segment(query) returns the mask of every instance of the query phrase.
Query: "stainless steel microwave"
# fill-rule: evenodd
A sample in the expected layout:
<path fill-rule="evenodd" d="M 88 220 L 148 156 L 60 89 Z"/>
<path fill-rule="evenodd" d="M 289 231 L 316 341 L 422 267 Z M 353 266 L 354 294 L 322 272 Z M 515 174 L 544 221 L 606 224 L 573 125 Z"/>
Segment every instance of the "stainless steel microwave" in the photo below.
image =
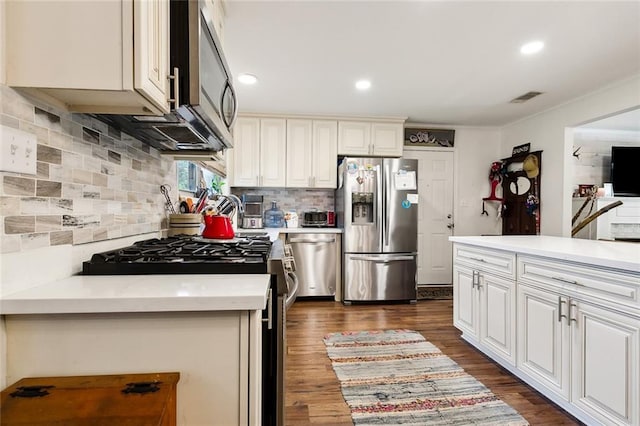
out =
<path fill-rule="evenodd" d="M 160 150 L 184 153 L 204 151 L 217 151 L 232 147 L 232 136 L 231 131 L 237 115 L 237 101 L 232 77 L 212 21 L 212 11 L 207 8 L 205 0 L 170 0 L 170 66 L 173 74 L 170 78 L 170 90 L 173 106 L 171 113 L 163 116 L 136 115 L 97 115 L 99 119 L 105 121 Z"/>

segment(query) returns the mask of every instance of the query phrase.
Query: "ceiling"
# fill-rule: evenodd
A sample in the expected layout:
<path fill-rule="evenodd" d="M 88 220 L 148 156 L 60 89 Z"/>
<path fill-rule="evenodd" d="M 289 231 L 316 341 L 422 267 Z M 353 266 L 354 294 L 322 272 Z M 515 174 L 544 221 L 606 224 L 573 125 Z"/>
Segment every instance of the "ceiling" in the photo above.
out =
<path fill-rule="evenodd" d="M 258 77 L 258 83 L 249 87 L 236 83 L 240 112 L 407 117 L 409 122 L 448 125 L 477 125 L 502 126 L 640 73 L 640 2 L 586 1 L 515 1 L 511 2 L 459 1 L 259 1 L 227 0 L 224 35 L 225 53 L 233 74 L 252 73 Z M 520 45 L 533 40 L 542 40 L 546 47 L 536 55 L 524 56 L 519 53 Z M 515 104 L 508 101 L 530 91 L 539 91 L 543 94 L 524 103 Z M 373 86 L 366 92 L 355 90 L 355 80 L 368 78 Z"/>

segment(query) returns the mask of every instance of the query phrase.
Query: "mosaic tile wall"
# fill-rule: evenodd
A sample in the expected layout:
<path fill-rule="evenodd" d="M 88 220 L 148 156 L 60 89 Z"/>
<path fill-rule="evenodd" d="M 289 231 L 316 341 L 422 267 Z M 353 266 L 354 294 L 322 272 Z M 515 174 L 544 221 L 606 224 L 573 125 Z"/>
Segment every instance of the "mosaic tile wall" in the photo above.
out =
<path fill-rule="evenodd" d="M 279 209 L 286 211 L 294 210 L 300 215 L 303 211 L 315 209 L 322 210 L 335 210 L 334 193 L 333 189 L 293 189 L 280 188 L 276 189 L 254 188 L 243 188 L 235 187 L 230 190 L 235 195 L 240 196 L 245 193 L 253 195 L 262 195 L 264 198 L 264 209 L 271 208 L 271 201 L 277 201 Z"/>
<path fill-rule="evenodd" d="M 175 166 L 172 160 L 161 157 L 158 151 L 139 141 L 110 127 L 90 116 L 82 114 L 72 114 L 45 106 L 4 85 L 0 85 L 0 124 L 34 134 L 37 138 L 37 176 L 0 171 L 0 215 L 2 224 L 1 253 L 24 251 L 40 247 L 67 244 L 80 244 L 151 232 L 159 231 L 165 218 L 164 201 L 159 189 L 160 184 L 175 182 Z"/>

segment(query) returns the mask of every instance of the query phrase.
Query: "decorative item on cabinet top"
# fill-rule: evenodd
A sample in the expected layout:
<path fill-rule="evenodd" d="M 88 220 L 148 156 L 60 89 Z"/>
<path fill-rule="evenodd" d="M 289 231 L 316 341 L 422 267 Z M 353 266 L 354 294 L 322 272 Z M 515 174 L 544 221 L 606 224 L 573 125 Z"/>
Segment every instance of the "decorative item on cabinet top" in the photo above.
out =
<path fill-rule="evenodd" d="M 406 128 L 404 130 L 404 145 L 414 147 L 453 147 L 454 145 L 455 130 L 443 129 Z"/>

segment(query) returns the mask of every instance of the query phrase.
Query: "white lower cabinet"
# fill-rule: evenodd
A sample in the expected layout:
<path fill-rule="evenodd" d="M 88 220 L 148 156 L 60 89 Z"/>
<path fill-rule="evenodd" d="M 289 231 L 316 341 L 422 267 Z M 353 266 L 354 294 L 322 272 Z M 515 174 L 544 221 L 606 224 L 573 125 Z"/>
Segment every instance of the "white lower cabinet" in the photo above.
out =
<path fill-rule="evenodd" d="M 571 397 L 572 403 L 599 420 L 604 424 L 640 425 L 640 373 L 639 339 L 640 335 L 639 319 L 600 308 L 589 303 L 579 302 L 572 299 L 570 303 L 569 320 L 571 324 L 571 360 L 572 364 Z"/>
<path fill-rule="evenodd" d="M 458 264 L 454 266 L 454 325 L 465 333 L 465 338 L 474 340 L 495 355 L 500 357 L 510 364 L 515 365 L 515 282 L 498 276 Z"/>
<path fill-rule="evenodd" d="M 518 369 L 543 385 L 548 389 L 604 424 L 635 425 L 640 424 L 639 409 L 639 378 L 640 358 L 638 353 L 640 332 L 638 319 L 616 312 L 601 308 L 568 295 L 519 283 L 518 296 L 519 315 L 518 322 Z"/>
<path fill-rule="evenodd" d="M 566 316 L 566 298 L 562 298 L 556 293 L 540 290 L 518 282 L 518 316 L 517 327 L 518 333 L 517 354 L 517 365 L 520 370 L 542 384 L 549 390 L 568 401 L 569 397 L 569 330 L 563 322 Z"/>
<path fill-rule="evenodd" d="M 593 425 L 640 425 L 640 276 L 636 271 L 614 269 L 472 245 L 456 243 L 454 247 L 454 325 L 463 332 L 463 338 L 586 424 Z"/>

